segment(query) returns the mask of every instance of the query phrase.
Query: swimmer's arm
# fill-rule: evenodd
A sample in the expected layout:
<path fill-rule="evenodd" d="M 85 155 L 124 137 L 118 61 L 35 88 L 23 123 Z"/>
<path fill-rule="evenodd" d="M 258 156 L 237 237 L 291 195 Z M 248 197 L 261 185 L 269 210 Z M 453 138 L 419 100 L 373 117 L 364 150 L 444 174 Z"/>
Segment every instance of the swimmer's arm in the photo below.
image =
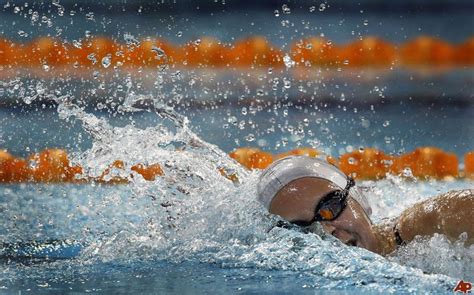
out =
<path fill-rule="evenodd" d="M 468 188 L 467 190 L 451 191 L 433 198 L 416 204 L 412 207 L 406 210 L 401 214 L 397 228 L 401 238 L 406 242 L 413 240 L 415 236 L 431 236 L 435 233 L 443 234 L 453 241 L 458 240 L 460 235 L 465 232 L 467 236 L 466 244 L 471 246 L 474 242 L 474 225 L 473 221 L 474 207 L 474 190 Z"/>

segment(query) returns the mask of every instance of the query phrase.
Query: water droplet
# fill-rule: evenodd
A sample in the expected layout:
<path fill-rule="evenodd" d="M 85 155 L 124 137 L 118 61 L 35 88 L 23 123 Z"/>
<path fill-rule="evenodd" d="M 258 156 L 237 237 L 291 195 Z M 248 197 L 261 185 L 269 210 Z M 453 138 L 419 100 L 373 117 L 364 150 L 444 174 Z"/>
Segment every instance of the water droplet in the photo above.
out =
<path fill-rule="evenodd" d="M 405 167 L 402 172 L 402 175 L 406 177 L 413 177 L 413 175 L 412 171 L 409 167 Z"/>
<path fill-rule="evenodd" d="M 246 141 L 251 142 L 255 141 L 255 139 L 256 139 L 254 134 L 251 133 L 244 137 L 244 138 Z"/>
<path fill-rule="evenodd" d="M 294 67 L 296 63 L 291 58 L 288 54 L 285 54 L 285 56 L 283 58 L 284 63 L 287 68 L 289 68 Z"/>
<path fill-rule="evenodd" d="M 367 26 L 369 22 L 368 21 L 366 18 L 363 22 L 363 25 L 366 26 Z"/>
<path fill-rule="evenodd" d="M 31 19 L 32 22 L 35 22 L 39 20 L 39 13 L 36 11 L 35 10 L 32 14 Z"/>
<path fill-rule="evenodd" d="M 234 116 L 230 116 L 229 118 L 228 116 L 227 122 L 235 126 L 236 124 L 237 126 L 238 119 Z"/>
<path fill-rule="evenodd" d="M 92 61 L 92 64 L 96 64 L 97 62 L 97 60 L 94 53 L 92 53 L 88 55 L 87 58 L 87 59 Z"/>
<path fill-rule="evenodd" d="M 73 40 L 72 42 L 74 47 L 81 49 L 82 48 L 82 44 L 81 42 L 77 40 Z"/>
<path fill-rule="evenodd" d="M 182 37 L 183 34 L 182 31 L 178 31 L 176 35 L 178 37 Z"/>
<path fill-rule="evenodd" d="M 309 9 L 310 12 L 314 12 L 316 9 L 316 7 L 315 6 L 311 6 Z"/>
<path fill-rule="evenodd" d="M 24 32 L 26 31 L 20 30 L 19 29 L 18 34 L 20 37 L 28 37 L 28 33 Z"/>
<path fill-rule="evenodd" d="M 286 5 L 288 4 L 283 4 L 282 7 L 282 12 L 285 14 L 290 14 L 291 12 L 290 8 Z"/>
<path fill-rule="evenodd" d="M 28 164 L 31 169 L 36 169 L 38 166 L 38 162 L 36 158 L 35 160 L 36 156 L 35 155 L 35 158 L 29 160 Z"/>
<path fill-rule="evenodd" d="M 156 55 L 157 59 L 161 59 L 164 55 L 165 57 L 165 51 L 162 49 L 158 47 L 154 46 L 153 46 L 151 50 L 156 53 Z"/>
<path fill-rule="evenodd" d="M 383 122 L 383 127 L 386 127 L 390 125 L 390 121 L 387 120 Z"/>
<path fill-rule="evenodd" d="M 351 165 L 355 165 L 357 161 L 356 162 L 355 158 L 351 157 L 348 159 L 348 163 Z"/>
<path fill-rule="evenodd" d="M 109 55 L 107 55 L 103 57 L 102 60 L 102 65 L 104 68 L 108 68 L 111 64 L 111 56 Z"/>
<path fill-rule="evenodd" d="M 367 128 L 371 127 L 370 126 L 370 121 L 364 118 L 362 120 L 361 118 L 361 123 L 362 127 Z"/>
<path fill-rule="evenodd" d="M 274 13 L 275 16 L 278 17 L 280 16 L 279 10 L 275 10 Z"/>
<path fill-rule="evenodd" d="M 326 8 L 326 4 L 325 3 L 321 3 L 319 7 L 319 11 L 321 12 L 325 10 Z"/>
<path fill-rule="evenodd" d="M 86 15 L 86 19 L 92 21 L 94 20 L 94 13 L 92 12 L 88 12 Z"/>

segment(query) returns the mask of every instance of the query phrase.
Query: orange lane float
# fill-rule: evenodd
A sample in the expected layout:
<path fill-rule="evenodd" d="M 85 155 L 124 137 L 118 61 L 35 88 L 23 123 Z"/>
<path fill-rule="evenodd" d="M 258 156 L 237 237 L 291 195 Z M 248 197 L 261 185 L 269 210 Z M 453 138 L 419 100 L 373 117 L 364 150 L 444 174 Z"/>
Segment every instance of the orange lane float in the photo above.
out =
<path fill-rule="evenodd" d="M 33 182 L 69 182 L 74 181 L 77 174 L 82 174 L 82 167 L 72 166 L 71 167 L 67 154 L 64 150 L 56 149 L 48 149 L 32 155 L 28 158 L 29 166 L 29 175 Z"/>
<path fill-rule="evenodd" d="M 339 56 L 339 48 L 331 42 L 323 38 L 313 37 L 301 40 L 293 44 L 291 48 L 291 55 L 293 59 L 298 65 L 311 66 L 335 66 L 340 63 Z"/>
<path fill-rule="evenodd" d="M 182 63 L 188 66 L 194 67 L 213 66 L 223 66 L 228 62 L 230 50 L 229 47 L 222 44 L 219 40 L 209 37 L 202 37 L 202 38 L 189 42 L 183 46 L 182 50 L 184 55 Z"/>
<path fill-rule="evenodd" d="M 464 159 L 464 169 L 465 175 L 466 177 L 474 179 L 474 151 L 469 151 L 471 152 L 466 153 Z"/>
<path fill-rule="evenodd" d="M 22 63 L 29 66 L 48 65 L 48 66 L 63 65 L 67 63 L 69 58 L 66 47 L 58 40 L 48 37 L 42 37 L 31 41 L 25 49 L 28 54 L 26 54 Z"/>
<path fill-rule="evenodd" d="M 281 51 L 273 47 L 264 37 L 258 36 L 255 36 L 236 41 L 229 52 L 229 64 L 238 67 L 247 67 L 251 66 L 260 67 L 274 67 L 283 66 L 283 55 Z"/>
<path fill-rule="evenodd" d="M 397 157 L 386 155 L 382 151 L 372 148 L 361 149 L 360 151 L 344 154 L 338 159 L 328 156 L 327 160 L 338 167 L 345 173 L 358 179 L 381 179 L 388 173 L 403 176 L 412 176 L 424 179 L 430 178 L 439 179 L 451 179 L 459 176 L 458 165 L 458 160 L 455 154 L 447 152 L 435 147 L 420 147 L 413 151 Z M 81 182 L 86 180 L 83 176 L 83 169 L 78 166 L 72 166 L 65 151 L 58 149 L 48 149 L 32 155 L 27 160 L 16 158 L 5 150 L 0 150 L 0 183 L 24 182 L 28 181 L 49 183 L 64 182 Z M 246 147 L 237 149 L 228 155 L 249 169 L 264 169 L 275 160 L 285 156 L 294 155 L 305 155 L 313 157 L 320 156 L 317 150 L 310 148 L 299 148 L 274 156 L 259 149 Z M 133 174 L 125 171 L 124 161 L 116 160 L 97 178 L 87 180 L 112 184 L 128 183 Z M 140 174 L 146 181 L 152 181 L 165 173 L 158 163 L 147 165 L 139 163 L 132 166 L 130 170 Z M 474 178 L 474 150 L 466 154 L 464 158 L 464 177 Z M 238 181 L 237 175 L 222 168 L 218 171 L 225 177 L 233 181 Z"/>
<path fill-rule="evenodd" d="M 144 66 L 156 66 L 164 64 L 171 64 L 175 63 L 177 59 L 181 59 L 181 53 L 179 49 L 175 45 L 160 39 L 156 39 L 148 38 L 141 41 L 137 47 L 131 47 L 126 48 L 125 53 L 125 65 Z"/>
<path fill-rule="evenodd" d="M 315 157 L 319 155 L 320 153 L 316 150 L 312 148 L 304 147 L 303 148 L 299 148 L 291 150 L 290 151 L 279 154 L 274 158 L 277 159 L 278 159 L 293 155 L 303 155 L 311 157 Z"/>
<path fill-rule="evenodd" d="M 129 174 L 125 173 L 125 166 L 124 162 L 120 160 L 116 160 L 107 168 L 104 171 L 95 181 L 111 184 L 123 184 L 129 182 L 129 177 L 133 178 L 133 174 Z M 160 165 L 155 163 L 156 164 L 146 165 L 140 163 L 133 166 L 129 169 L 141 175 L 145 180 L 150 181 L 155 181 L 156 177 L 161 176 L 164 174 L 162 169 Z"/>
<path fill-rule="evenodd" d="M 268 42 L 266 38 L 261 36 L 253 36 L 236 41 L 232 46 L 228 46 L 212 37 L 205 36 L 181 46 L 176 46 L 162 39 L 147 38 L 138 45 L 120 43 L 106 37 L 99 36 L 76 41 L 72 44 L 50 37 L 40 37 L 28 43 L 16 43 L 0 37 L 0 65 L 19 66 L 65 65 L 108 68 L 119 63 L 134 66 L 155 66 L 163 63 L 194 67 L 210 66 L 215 67 L 283 67 L 283 52 Z M 377 37 L 369 36 L 342 46 L 338 46 L 323 38 L 311 37 L 295 42 L 288 53 L 298 65 L 338 66 L 342 64 L 354 67 L 387 67 L 401 61 L 401 66 L 427 66 L 474 65 L 474 37 L 471 37 L 461 44 L 456 46 L 440 39 L 428 36 L 420 36 L 399 46 L 399 50 L 392 44 Z"/>
<path fill-rule="evenodd" d="M 81 45 L 73 46 L 69 49 L 71 60 L 80 64 L 86 67 L 103 67 L 107 68 L 114 63 L 118 59 L 117 52 L 123 52 L 122 46 L 114 43 L 112 39 L 104 37 L 95 37 L 93 38 L 89 38 L 82 41 Z"/>
<path fill-rule="evenodd" d="M 365 37 L 360 40 L 350 43 L 341 49 L 340 57 L 343 64 L 353 67 L 369 66 L 374 67 L 381 67 L 393 65 L 396 59 L 396 48 L 390 43 L 379 38 L 370 36 L 371 37 Z"/>
<path fill-rule="evenodd" d="M 0 65 L 17 66 L 23 66 L 27 65 L 26 62 L 28 58 L 29 52 L 27 49 L 27 44 L 20 43 L 16 43 L 8 40 L 0 39 Z"/>
<path fill-rule="evenodd" d="M 251 148 L 246 147 L 242 148 L 239 148 L 230 153 L 229 156 L 234 159 L 245 167 L 249 169 L 264 169 L 273 162 L 273 157 L 270 153 L 264 152 L 257 148 Z"/>
<path fill-rule="evenodd" d="M 16 47 L 14 43 L 8 40 L 1 38 L 0 39 L 0 65 L 12 65 L 14 62 L 13 58 L 15 47 Z"/>
<path fill-rule="evenodd" d="M 157 176 L 161 176 L 163 175 L 163 171 L 160 165 L 158 164 L 152 164 L 148 166 L 146 166 L 142 164 L 138 164 L 131 167 L 131 170 L 136 172 L 142 176 L 145 180 L 149 181 L 153 181 L 155 180 Z"/>
<path fill-rule="evenodd" d="M 345 174 L 357 179 L 379 179 L 384 178 L 389 169 L 393 159 L 391 156 L 385 154 L 381 151 L 374 148 L 365 148 L 365 149 L 345 154 L 341 156 L 338 162 L 339 167 Z"/>
<path fill-rule="evenodd" d="M 456 47 L 455 52 L 455 59 L 457 64 L 460 65 L 474 65 L 474 37 L 470 38 L 460 45 Z"/>
<path fill-rule="evenodd" d="M 27 161 L 23 159 L 16 158 L 5 150 L 0 150 L 0 182 L 8 183 L 13 182 L 22 182 L 27 181 L 29 177 Z"/>
<path fill-rule="evenodd" d="M 441 179 L 453 177 L 457 177 L 459 173 L 458 168 L 458 160 L 455 154 L 447 152 L 435 147 L 420 147 L 411 152 L 404 154 L 399 157 L 395 158 L 391 167 L 391 172 L 398 175 L 408 176 L 410 173 L 414 176 L 420 178 L 428 178 Z"/>
<path fill-rule="evenodd" d="M 402 64 L 410 66 L 428 66 L 426 65 L 435 66 L 444 66 L 453 64 L 454 51 L 454 47 L 450 44 L 442 40 L 428 36 L 421 36 L 404 44 L 400 50 L 400 57 Z"/>

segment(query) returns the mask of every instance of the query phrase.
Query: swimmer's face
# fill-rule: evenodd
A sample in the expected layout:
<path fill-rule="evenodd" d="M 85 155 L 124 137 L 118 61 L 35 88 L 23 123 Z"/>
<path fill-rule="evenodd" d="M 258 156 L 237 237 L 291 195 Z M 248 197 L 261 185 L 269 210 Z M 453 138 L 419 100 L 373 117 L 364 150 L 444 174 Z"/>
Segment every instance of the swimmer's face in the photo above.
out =
<path fill-rule="evenodd" d="M 336 187 L 328 181 L 322 179 L 310 177 L 304 177 L 291 182 L 280 190 L 273 200 L 270 206 L 270 213 L 276 214 L 291 222 L 294 221 L 304 221 L 309 222 L 314 219 L 315 212 L 315 208 L 326 194 L 335 190 L 340 189 Z M 326 232 L 334 236 L 340 240 L 345 244 L 364 248 L 377 253 L 377 241 L 369 218 L 359 203 L 350 197 L 348 197 L 347 206 L 339 216 L 333 221 L 324 221 L 320 222 Z"/>

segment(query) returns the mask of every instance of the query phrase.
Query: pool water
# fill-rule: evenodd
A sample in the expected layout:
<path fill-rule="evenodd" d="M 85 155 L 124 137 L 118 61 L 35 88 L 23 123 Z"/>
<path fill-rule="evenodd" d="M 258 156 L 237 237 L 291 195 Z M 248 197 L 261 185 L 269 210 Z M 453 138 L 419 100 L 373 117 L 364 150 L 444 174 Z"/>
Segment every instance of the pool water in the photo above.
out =
<path fill-rule="evenodd" d="M 358 294 L 399 293 L 450 293 L 459 280 L 474 282 L 474 246 L 466 247 L 460 241 L 452 242 L 440 235 L 417 240 L 386 258 L 359 248 L 345 246 L 331 236 L 311 234 L 274 226 L 280 219 L 269 214 L 256 200 L 256 184 L 260 171 L 247 171 L 226 155 L 236 147 L 253 146 L 275 154 L 301 146 L 312 147 L 334 157 L 366 147 L 375 147 L 396 156 L 422 146 L 435 146 L 456 154 L 462 164 L 465 153 L 474 149 L 473 68 L 444 69 L 431 72 L 402 69 L 377 70 L 359 69 L 311 69 L 305 74 L 289 68 L 248 71 L 213 71 L 175 68 L 122 71 L 114 69 L 81 72 L 71 69 L 25 69 L 3 67 L 0 71 L 0 148 L 22 157 L 47 148 L 57 147 L 67 150 L 73 163 L 84 167 L 86 176 L 97 177 L 116 159 L 124 160 L 125 170 L 112 172 L 129 179 L 128 185 L 84 184 L 1 184 L 0 192 L 0 294 L 86 293 L 125 294 L 160 293 L 259 293 L 354 293 Z M 26 42 L 40 36 L 56 36 L 70 43 L 87 35 L 105 35 L 123 43 L 125 35 L 137 38 L 156 36 L 181 44 L 205 36 L 213 36 L 229 43 L 249 35 L 262 35 L 285 51 L 300 37 L 323 36 L 340 45 L 364 36 L 375 35 L 398 45 L 424 33 L 457 44 L 473 34 L 472 4 L 429 6 L 433 13 L 418 13 L 417 4 L 365 7 L 367 3 L 351 6 L 344 1 L 323 12 L 304 1 L 299 5 L 291 5 L 291 14 L 275 13 L 273 9 L 238 11 L 226 10 L 224 2 L 184 11 L 153 9 L 141 13 L 131 0 L 119 7 L 102 1 L 77 6 L 70 0 L 46 4 L 41 1 L 18 7 L 9 3 L 0 8 L 1 36 L 17 42 Z M 449 181 L 423 181 L 391 175 L 380 181 L 360 182 L 373 208 L 372 220 L 376 223 L 399 214 L 414 203 L 447 191 L 474 188 L 474 181 L 460 178 Z M 129 169 L 136 163 L 160 163 L 165 175 L 150 183 Z M 219 173 L 220 167 L 237 174 L 240 182 L 234 184 Z M 147 100 L 157 108 L 138 108 L 136 103 Z M 39 12 L 42 22 L 34 21 L 27 12 Z M 59 15 L 59 5 L 63 5 L 69 13 Z M 192 6 L 178 0 L 177 7 Z"/>
<path fill-rule="evenodd" d="M 25 139 L 30 152 L 53 144 L 73 150 L 72 160 L 88 168 L 86 174 L 98 176 L 106 165 L 119 158 L 129 165 L 138 161 L 164 163 L 165 176 L 149 183 L 136 175 L 128 185 L 72 184 L 39 185 L 35 184 L 4 185 L 0 187 L 2 222 L 0 236 L 4 244 L 0 284 L 4 293 L 29 292 L 95 292 L 113 293 L 166 292 L 192 293 L 197 290 L 252 293 L 336 291 L 373 293 L 386 292 L 447 292 L 453 289 L 458 279 L 473 280 L 474 248 L 450 242 L 440 235 L 411 244 L 402 251 L 386 258 L 358 248 L 348 247 L 331 237 L 308 234 L 299 231 L 275 227 L 276 217 L 268 215 L 255 198 L 255 189 L 259 171 L 247 171 L 228 158 L 225 152 L 238 145 L 258 145 L 267 150 L 282 151 L 298 145 L 312 144 L 322 150 L 337 154 L 356 147 L 374 144 L 393 153 L 420 145 L 442 143 L 461 156 L 472 144 L 469 132 L 472 107 L 435 107 L 424 105 L 405 109 L 396 104 L 366 109 L 356 113 L 335 107 L 269 107 L 270 112 L 262 109 L 254 115 L 242 111 L 242 106 L 204 109 L 188 109 L 184 112 L 191 120 L 184 125 L 173 117 L 162 118 L 152 112 L 132 112 L 118 117 L 105 112 L 88 112 L 71 103 L 59 101 L 59 108 L 37 112 L 4 110 L 5 134 L 12 151 L 22 154 L 28 153 L 15 145 L 20 138 Z M 382 218 L 395 216 L 413 203 L 452 189 L 473 188 L 473 181 L 466 180 L 420 182 L 391 176 L 381 181 L 361 182 L 374 208 L 373 220 L 378 223 Z M 236 185 L 219 174 L 217 167 L 227 167 L 239 175 L 240 184 Z M 300 125 L 306 136 L 295 137 L 286 125 L 304 122 L 308 116 L 308 124 Z M 445 121 L 432 134 L 420 131 L 441 120 Z M 233 124 L 234 119 L 257 126 L 244 130 Z M 261 131 L 273 126 L 282 130 L 268 133 Z M 25 247 L 32 242 L 39 244 L 27 249 L 30 255 L 25 257 Z M 449 145 L 439 138 L 452 138 L 455 144 Z M 255 132 L 256 140 L 248 141 L 248 132 Z M 461 136 L 453 137 L 453 130 L 461 131 Z M 392 136 L 394 141 L 380 141 L 387 136 Z M 372 124 L 360 123 L 362 117 Z M 276 117 L 274 112 L 287 113 Z M 427 115 L 414 117 L 415 112 Z M 442 250 L 443 260 L 438 259 Z"/>

